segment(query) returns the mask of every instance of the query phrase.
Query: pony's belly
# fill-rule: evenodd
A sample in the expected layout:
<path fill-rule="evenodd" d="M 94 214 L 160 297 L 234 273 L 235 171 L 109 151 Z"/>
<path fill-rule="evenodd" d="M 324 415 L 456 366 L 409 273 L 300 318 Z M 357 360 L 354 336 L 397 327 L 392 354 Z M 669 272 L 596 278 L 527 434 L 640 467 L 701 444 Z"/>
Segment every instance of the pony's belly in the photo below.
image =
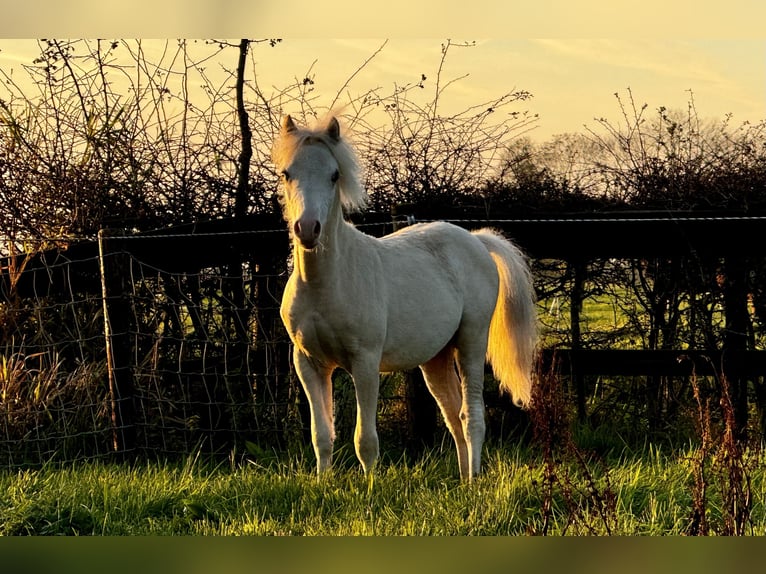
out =
<path fill-rule="evenodd" d="M 418 330 L 420 336 L 401 338 L 393 340 L 389 340 L 382 353 L 380 367 L 380 372 L 393 372 L 413 369 L 427 362 L 438 354 L 446 347 L 450 345 L 457 328 L 456 324 L 447 326 L 442 329 L 433 329 L 423 326 Z"/>
<path fill-rule="evenodd" d="M 388 373 L 409 370 L 417 367 L 420 363 L 410 361 L 406 362 L 396 361 L 391 359 L 387 359 L 383 358 L 381 362 L 379 369 L 380 372 L 384 373 Z"/>
<path fill-rule="evenodd" d="M 404 353 L 400 351 L 389 356 L 384 355 L 381 359 L 379 371 L 388 373 L 413 369 L 427 362 L 439 353 L 450 342 L 446 342 L 445 344 L 438 347 L 430 348 L 419 353 Z"/>

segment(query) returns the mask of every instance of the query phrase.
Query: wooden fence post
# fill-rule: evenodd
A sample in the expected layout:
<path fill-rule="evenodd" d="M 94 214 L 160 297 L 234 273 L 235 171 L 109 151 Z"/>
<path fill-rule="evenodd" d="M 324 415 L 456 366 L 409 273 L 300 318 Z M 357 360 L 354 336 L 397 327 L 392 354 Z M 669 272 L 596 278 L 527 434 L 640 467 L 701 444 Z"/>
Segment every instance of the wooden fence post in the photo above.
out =
<path fill-rule="evenodd" d="M 723 339 L 723 350 L 721 364 L 722 376 L 728 384 L 728 393 L 734 410 L 737 439 L 745 440 L 747 436 L 748 406 L 747 392 L 748 382 L 742 371 L 741 358 L 748 347 L 749 318 L 748 307 L 748 270 L 743 256 L 729 254 L 724 261 L 724 283 L 723 288 L 725 320 L 725 329 Z"/>
<path fill-rule="evenodd" d="M 579 422 L 584 422 L 587 416 L 584 378 L 578 367 L 577 353 L 582 349 L 580 318 L 584 296 L 584 286 L 586 271 L 586 263 L 581 260 L 570 262 L 573 268 L 573 284 L 570 296 L 570 320 L 571 346 L 572 350 L 570 364 L 572 383 L 577 395 L 577 409 Z"/>
<path fill-rule="evenodd" d="M 404 371 L 405 395 L 407 403 L 407 439 L 408 447 L 411 451 L 420 452 L 425 448 L 430 448 L 434 446 L 435 435 L 438 421 L 436 403 L 428 390 L 420 368 Z"/>
<path fill-rule="evenodd" d="M 127 295 L 130 263 L 128 255 L 124 251 L 122 242 L 114 239 L 110 231 L 101 229 L 98 234 L 99 258 L 103 307 L 105 344 L 107 363 L 111 413 L 113 450 L 124 455 L 134 451 L 136 443 L 133 373 L 131 366 L 132 347 L 130 337 L 130 302 Z"/>

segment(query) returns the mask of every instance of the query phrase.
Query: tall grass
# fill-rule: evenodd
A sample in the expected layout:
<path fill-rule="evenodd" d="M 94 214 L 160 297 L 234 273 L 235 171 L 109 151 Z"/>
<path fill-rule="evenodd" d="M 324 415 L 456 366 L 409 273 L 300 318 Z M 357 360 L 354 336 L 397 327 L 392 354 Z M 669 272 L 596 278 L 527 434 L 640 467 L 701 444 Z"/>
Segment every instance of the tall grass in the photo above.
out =
<path fill-rule="evenodd" d="M 539 454 L 525 447 L 488 446 L 484 473 L 473 485 L 459 482 L 452 452 L 433 451 L 413 463 L 405 459 L 382 463 L 372 480 L 364 476 L 350 458 L 341 455 L 338 466 L 327 478 L 317 479 L 310 454 L 274 459 L 264 464 L 248 463 L 213 466 L 191 457 L 183 464 L 143 463 L 134 466 L 92 462 L 62 467 L 49 466 L 42 469 L 0 473 L 0 487 L 5 494 L 0 503 L 0 535 L 169 535 L 173 534 L 218 535 L 521 535 L 530 533 L 563 534 L 669 535 L 686 533 L 694 504 L 692 493 L 694 450 L 690 447 L 665 451 L 649 446 L 638 452 L 624 451 L 611 457 L 608 467 L 610 491 L 614 493 L 614 514 L 608 529 L 603 521 L 588 518 L 589 497 L 584 489 L 574 489 L 569 495 L 584 510 L 574 522 L 569 503 L 561 491 L 553 494 L 548 515 L 542 511 L 547 494 L 544 487 L 545 464 Z M 751 515 L 753 534 L 766 533 L 766 517 L 763 510 L 764 474 L 761 464 L 750 476 L 754 502 Z M 603 482 L 605 465 L 589 465 L 586 473 L 580 464 L 561 461 L 572 485 Z M 707 504 L 711 524 L 721 520 L 724 502 L 716 492 L 708 492 Z"/>

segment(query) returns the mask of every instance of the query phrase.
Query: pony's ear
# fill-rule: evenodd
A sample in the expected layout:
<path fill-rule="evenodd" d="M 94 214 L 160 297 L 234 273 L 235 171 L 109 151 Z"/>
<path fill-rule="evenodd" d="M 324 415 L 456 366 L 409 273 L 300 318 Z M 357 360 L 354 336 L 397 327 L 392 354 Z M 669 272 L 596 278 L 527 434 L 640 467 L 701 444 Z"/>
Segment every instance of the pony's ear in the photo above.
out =
<path fill-rule="evenodd" d="M 340 141 L 340 127 L 339 123 L 335 117 L 332 117 L 328 125 L 327 130 L 328 135 L 332 140 L 336 142 Z"/>
<path fill-rule="evenodd" d="M 283 133 L 289 133 L 295 131 L 297 128 L 290 115 L 285 115 L 282 119 L 281 125 L 281 129 Z"/>

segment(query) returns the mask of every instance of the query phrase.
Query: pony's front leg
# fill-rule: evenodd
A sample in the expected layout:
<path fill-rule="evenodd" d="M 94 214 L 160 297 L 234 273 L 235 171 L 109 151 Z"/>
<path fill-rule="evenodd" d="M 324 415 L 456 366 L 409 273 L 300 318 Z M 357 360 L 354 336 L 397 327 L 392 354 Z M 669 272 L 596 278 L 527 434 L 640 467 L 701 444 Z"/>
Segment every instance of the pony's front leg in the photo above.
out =
<path fill-rule="evenodd" d="M 379 391 L 379 361 L 365 361 L 355 365 L 352 370 L 352 376 L 355 386 L 357 402 L 357 415 L 354 440 L 356 453 L 363 467 L 365 473 L 372 471 L 379 455 L 379 442 L 376 427 L 377 404 Z"/>
<path fill-rule="evenodd" d="M 319 365 L 296 347 L 294 351 L 294 365 L 310 404 L 312 441 L 317 461 L 317 470 L 320 475 L 331 467 L 334 436 L 332 383 L 331 377 L 332 369 Z"/>

